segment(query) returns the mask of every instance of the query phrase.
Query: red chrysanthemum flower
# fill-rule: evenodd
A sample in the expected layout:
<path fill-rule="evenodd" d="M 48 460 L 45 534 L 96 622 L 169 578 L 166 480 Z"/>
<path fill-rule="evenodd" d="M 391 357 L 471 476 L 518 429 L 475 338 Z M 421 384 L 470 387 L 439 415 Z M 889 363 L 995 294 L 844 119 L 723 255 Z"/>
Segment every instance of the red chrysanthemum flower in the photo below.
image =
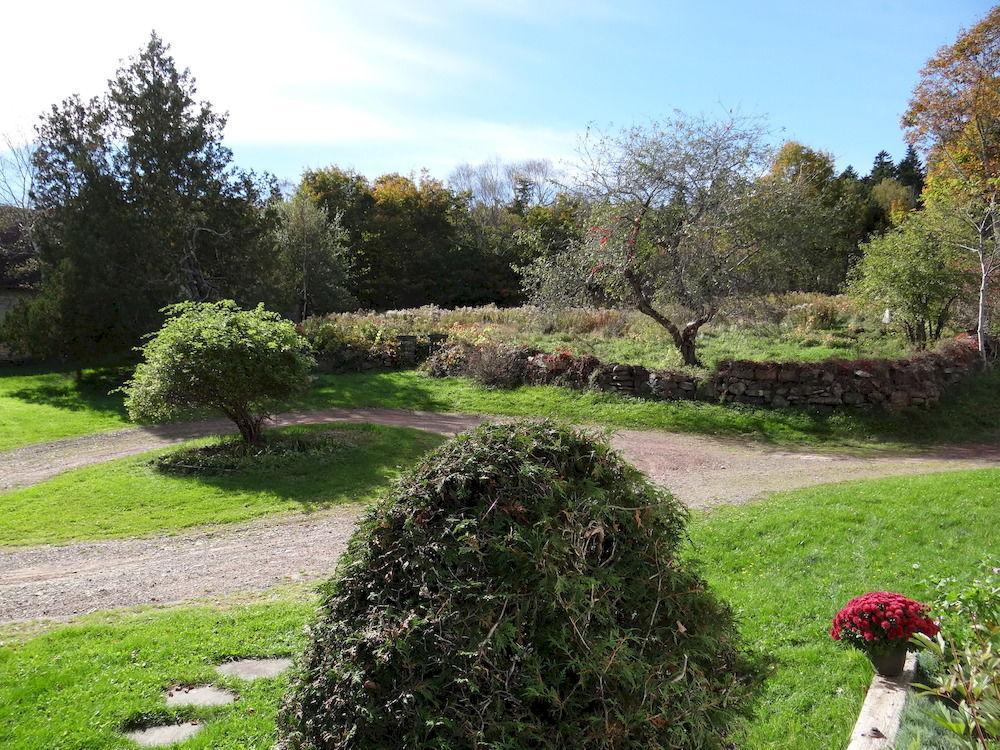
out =
<path fill-rule="evenodd" d="M 846 642 L 867 651 L 888 647 L 908 641 L 917 632 L 932 636 L 938 633 L 939 627 L 928 615 L 927 606 L 900 594 L 889 592 L 871 592 L 850 600 L 835 616 L 830 633 L 832 638 Z"/>

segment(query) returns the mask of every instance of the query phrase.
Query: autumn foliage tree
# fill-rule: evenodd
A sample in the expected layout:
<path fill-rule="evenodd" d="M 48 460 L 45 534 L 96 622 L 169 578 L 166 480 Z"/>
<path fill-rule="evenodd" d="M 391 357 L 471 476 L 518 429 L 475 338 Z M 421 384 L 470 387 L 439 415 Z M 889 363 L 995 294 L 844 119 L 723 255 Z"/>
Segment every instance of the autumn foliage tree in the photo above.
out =
<path fill-rule="evenodd" d="M 929 168 L 925 201 L 929 207 L 957 216 L 965 226 L 951 242 L 975 256 L 979 272 L 979 288 L 977 326 L 980 349 L 985 359 L 989 350 L 988 305 L 991 281 L 1000 267 L 1000 9 L 999 5 L 976 25 L 961 34 L 954 44 L 942 48 L 925 66 L 903 119 L 909 141 L 927 152 Z"/>

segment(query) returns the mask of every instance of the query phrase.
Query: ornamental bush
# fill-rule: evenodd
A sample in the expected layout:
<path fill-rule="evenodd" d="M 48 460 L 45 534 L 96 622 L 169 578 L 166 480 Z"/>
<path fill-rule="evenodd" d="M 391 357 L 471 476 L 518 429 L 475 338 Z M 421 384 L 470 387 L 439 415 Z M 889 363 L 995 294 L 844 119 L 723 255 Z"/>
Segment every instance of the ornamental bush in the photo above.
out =
<path fill-rule="evenodd" d="M 876 653 L 907 642 L 916 632 L 931 636 L 936 635 L 939 629 L 935 622 L 927 616 L 927 606 L 900 594 L 888 592 L 871 592 L 850 600 L 836 615 L 831 630 L 831 638 L 844 642 L 868 653 Z"/>
<path fill-rule="evenodd" d="M 739 639 L 729 607 L 710 592 L 698 571 L 679 557 L 687 523 L 685 509 L 601 441 L 547 422 L 484 426 L 460 435 L 431 454 L 366 515 L 328 589 L 280 717 L 280 749 L 292 750 L 513 748 L 623 750 L 724 748 L 732 721 L 748 712 L 756 672 Z"/>
<path fill-rule="evenodd" d="M 307 388 L 311 369 L 315 364 L 309 345 L 290 322 L 260 306 L 244 311 L 231 300 L 211 303 L 186 302 L 165 308 L 168 319 L 142 348 L 143 359 L 125 388 L 127 409 L 132 419 L 163 420 L 193 409 L 212 409 L 235 422 L 245 443 L 260 444 L 263 422 L 283 400 Z"/>

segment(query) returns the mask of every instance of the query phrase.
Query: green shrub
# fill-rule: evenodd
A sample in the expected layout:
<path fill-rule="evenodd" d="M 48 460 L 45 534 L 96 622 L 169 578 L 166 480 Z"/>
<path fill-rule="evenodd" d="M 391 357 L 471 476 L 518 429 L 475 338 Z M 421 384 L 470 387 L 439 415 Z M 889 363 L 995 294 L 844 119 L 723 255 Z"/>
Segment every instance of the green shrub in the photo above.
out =
<path fill-rule="evenodd" d="M 921 693 L 938 699 L 928 704 L 929 717 L 954 736 L 958 746 L 977 750 L 1000 747 L 1000 567 L 992 560 L 983 564 L 981 574 L 973 581 L 964 583 L 954 578 L 944 579 L 936 584 L 938 595 L 934 610 L 941 615 L 942 630 L 935 638 L 918 635 L 913 639 L 931 654 L 936 668 L 927 682 L 916 686 Z"/>
<path fill-rule="evenodd" d="M 739 640 L 729 608 L 709 592 L 700 573 L 678 559 L 685 536 L 686 511 L 601 441 L 549 424 L 487 425 L 456 437 L 434 452 L 365 517 L 329 587 L 279 720 L 282 750 L 501 748 L 624 750 L 724 748 L 731 722 L 747 713 L 755 676 Z"/>
<path fill-rule="evenodd" d="M 310 372 L 315 363 L 308 344 L 291 323 L 260 305 L 250 310 L 242 310 L 232 300 L 212 303 L 187 302 L 165 308 L 167 320 L 142 348 L 143 358 L 130 381 L 124 386 L 126 408 L 133 419 L 158 421 L 180 415 L 194 409 L 209 408 L 234 421 L 246 443 L 256 444 L 260 441 L 263 422 L 283 400 L 308 388 Z"/>

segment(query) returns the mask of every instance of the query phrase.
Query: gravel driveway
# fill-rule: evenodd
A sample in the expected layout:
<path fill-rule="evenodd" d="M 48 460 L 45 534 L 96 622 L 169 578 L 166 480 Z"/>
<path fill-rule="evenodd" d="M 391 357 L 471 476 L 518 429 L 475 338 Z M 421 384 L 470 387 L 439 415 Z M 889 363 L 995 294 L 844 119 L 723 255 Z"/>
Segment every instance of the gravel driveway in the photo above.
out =
<path fill-rule="evenodd" d="M 263 590 L 282 583 L 322 578 L 331 572 L 354 527 L 360 507 L 348 506 L 320 513 L 285 516 L 167 536 L 0 550 L 0 623 L 48 617 L 65 618 L 96 610 L 141 604 L 176 602 L 197 598 Z M 621 430 L 611 440 L 633 463 L 691 507 L 704 508 L 727 503 L 741 503 L 774 491 L 852 479 L 1000 466 L 1000 446 L 981 445 L 943 448 L 926 455 L 864 457 L 770 449 L 760 445 L 685 434 Z M 0 454 L 0 489 L 35 484 L 69 469 L 131 455 L 201 436 L 230 432 L 231 426 L 222 420 L 148 428 L 135 428 L 31 446 Z M 412 427 L 450 435 L 480 423 L 484 417 L 381 409 L 335 410 L 285 415 L 275 421 L 282 425 L 348 421 Z"/>

